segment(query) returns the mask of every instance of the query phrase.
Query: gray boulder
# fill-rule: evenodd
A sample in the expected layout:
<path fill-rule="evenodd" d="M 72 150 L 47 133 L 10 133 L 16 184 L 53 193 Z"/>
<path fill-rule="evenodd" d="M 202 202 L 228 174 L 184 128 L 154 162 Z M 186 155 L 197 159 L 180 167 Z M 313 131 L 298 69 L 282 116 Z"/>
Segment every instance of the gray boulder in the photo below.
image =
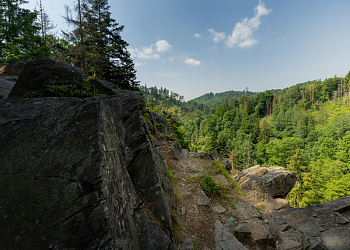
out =
<path fill-rule="evenodd" d="M 219 220 L 216 220 L 215 225 L 215 240 L 216 250 L 232 250 L 230 249 L 239 250 L 249 250 L 240 242 L 221 224 Z"/>
<path fill-rule="evenodd" d="M 286 171 L 281 167 L 272 167 L 266 168 L 258 165 L 247 169 L 242 172 L 238 173 L 234 178 L 236 182 L 242 190 L 242 191 L 247 190 L 254 190 L 259 192 L 265 194 L 275 198 L 285 198 L 290 191 L 294 187 L 296 180 L 296 174 L 290 171 Z"/>
<path fill-rule="evenodd" d="M 30 91 L 44 91 L 48 88 L 57 85 L 76 83 L 83 81 L 83 77 L 79 69 L 73 66 L 57 61 L 53 59 L 46 58 L 26 63 L 15 85 L 12 89 L 9 95 L 9 98 L 20 97 L 26 93 Z"/>
<path fill-rule="evenodd" d="M 7 99 L 8 96 L 12 89 L 15 84 L 15 82 L 9 80 L 3 77 L 0 77 L 0 91 L 3 97 L 1 98 L 3 99 Z"/>
<path fill-rule="evenodd" d="M 102 80 L 94 78 L 89 78 L 88 81 L 93 85 L 94 85 L 98 92 L 105 95 L 115 95 L 116 93 L 119 89 L 116 85 L 108 81 L 104 80 Z"/>
<path fill-rule="evenodd" d="M 233 211 L 239 220 L 240 221 L 246 223 L 250 227 L 252 240 L 260 244 L 266 244 L 274 247 L 277 236 L 277 233 L 273 227 L 261 212 L 258 211 L 254 205 L 240 198 L 239 198 L 236 204 L 236 209 Z M 244 225 L 241 223 L 236 226 L 239 227 Z"/>
<path fill-rule="evenodd" d="M 200 153 L 195 153 L 190 155 L 191 158 L 195 158 L 207 160 L 211 160 L 211 159 L 208 153 L 202 152 L 198 152 Z"/>
<path fill-rule="evenodd" d="M 8 249 L 176 249 L 172 228 L 171 210 L 175 201 L 172 189 L 158 143 L 152 139 L 142 115 L 145 105 L 142 99 L 131 91 L 117 90 L 115 96 L 105 98 L 99 97 L 82 99 L 72 98 L 42 98 L 18 100 L 0 100 L 0 190 L 0 240 L 2 248 Z"/>
<path fill-rule="evenodd" d="M 210 200 L 205 194 L 201 188 L 199 187 L 196 198 L 197 199 L 196 201 L 197 205 L 205 206 L 209 206 L 210 202 Z"/>
<path fill-rule="evenodd" d="M 194 250 L 194 246 L 191 240 L 192 239 L 186 239 L 184 243 L 180 246 L 180 250 Z"/>

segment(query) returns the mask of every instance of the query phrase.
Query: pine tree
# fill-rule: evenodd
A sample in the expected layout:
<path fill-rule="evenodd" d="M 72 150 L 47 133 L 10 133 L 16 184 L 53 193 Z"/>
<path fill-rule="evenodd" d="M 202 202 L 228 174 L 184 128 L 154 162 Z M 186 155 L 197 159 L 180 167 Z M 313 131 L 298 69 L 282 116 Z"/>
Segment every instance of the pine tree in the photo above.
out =
<path fill-rule="evenodd" d="M 69 33 L 64 33 L 73 44 L 71 53 L 76 55 L 75 65 L 82 68 L 86 75 L 110 81 L 123 89 L 138 90 L 139 83 L 136 80 L 136 71 L 131 56 L 127 49 L 128 44 L 122 39 L 120 34 L 124 27 L 119 25 L 111 16 L 109 9 L 108 0 L 80 0 L 75 8 L 78 14 L 79 20 L 74 20 L 69 13 L 70 10 L 67 6 L 67 11 L 66 20 L 75 25 L 75 30 Z M 81 6 L 79 11 L 79 2 Z"/>

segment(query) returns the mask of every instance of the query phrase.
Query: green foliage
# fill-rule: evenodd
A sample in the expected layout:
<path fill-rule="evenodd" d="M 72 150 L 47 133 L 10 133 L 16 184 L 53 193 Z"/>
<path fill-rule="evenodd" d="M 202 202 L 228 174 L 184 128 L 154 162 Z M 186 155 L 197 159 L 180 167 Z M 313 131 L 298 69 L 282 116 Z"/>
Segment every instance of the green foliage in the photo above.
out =
<path fill-rule="evenodd" d="M 69 7 L 64 19 L 75 28 L 70 32 L 63 32 L 65 38 L 72 46 L 68 48 L 72 57 L 72 63 L 81 69 L 84 74 L 109 81 L 113 83 L 122 89 L 138 91 L 140 86 L 136 80 L 136 72 L 133 61 L 127 49 L 128 43 L 122 39 L 120 34 L 124 27 L 119 25 L 111 16 L 110 7 L 107 0 L 102 1 L 98 0 L 91 0 L 81 4 L 79 2 L 74 5 L 74 10 L 76 10 L 76 18 L 72 17 Z"/>
<path fill-rule="evenodd" d="M 199 182 L 200 185 L 202 189 L 206 195 L 213 194 L 217 194 L 221 195 L 222 192 L 220 191 L 224 188 L 223 187 L 222 185 L 217 185 L 213 179 L 212 176 L 208 175 L 203 175 Z"/>
<path fill-rule="evenodd" d="M 167 171 L 168 177 L 171 183 L 172 182 L 175 180 L 179 180 L 180 178 L 172 174 L 172 172 L 170 168 L 167 168 Z"/>
<path fill-rule="evenodd" d="M 35 21 L 37 17 L 37 12 L 32 12 L 26 9 L 20 8 L 21 5 L 26 3 L 26 1 L 20 0 L 9 0 L 0 2 L 0 32 L 1 36 L 0 49 L 0 62 L 4 62 L 13 63 L 21 59 L 30 60 L 42 58 L 48 56 L 48 51 L 41 42 L 41 39 L 39 35 L 39 28 Z"/>
<path fill-rule="evenodd" d="M 337 140 L 341 138 L 350 133 L 350 113 L 345 113 L 338 116 L 333 120 L 329 126 L 327 126 L 326 132 L 327 136 L 334 139 L 335 140 Z"/>
<path fill-rule="evenodd" d="M 38 98 L 42 97 L 42 93 L 38 91 L 30 91 L 26 93 L 23 96 L 18 98 L 19 99 L 34 98 Z"/>
<path fill-rule="evenodd" d="M 339 198 L 342 197 L 350 195 L 350 174 L 348 174 L 343 176 L 339 179 L 334 179 L 330 181 L 326 184 L 326 188 L 324 192 L 324 196 L 326 201 L 334 200 Z"/>
<path fill-rule="evenodd" d="M 72 83 L 68 81 L 64 81 L 60 83 L 55 86 L 53 86 L 42 91 L 30 91 L 26 93 L 21 97 L 17 98 L 18 99 L 30 98 L 49 97 L 71 97 L 84 98 L 96 96 L 106 96 L 99 93 L 95 87 L 95 86 L 91 84 L 88 80 L 83 80 L 83 82 L 76 83 Z"/>
<path fill-rule="evenodd" d="M 293 137 L 285 137 L 282 139 L 276 139 L 272 141 L 266 145 L 266 153 L 268 160 L 268 165 L 273 166 L 281 166 L 286 167 L 292 156 L 297 150 L 303 148 L 303 142 L 301 139 Z"/>
<path fill-rule="evenodd" d="M 201 245 L 202 245 L 200 241 L 199 241 L 197 237 L 195 237 L 190 240 L 192 241 L 194 248 L 194 250 L 198 250 L 201 249 Z"/>

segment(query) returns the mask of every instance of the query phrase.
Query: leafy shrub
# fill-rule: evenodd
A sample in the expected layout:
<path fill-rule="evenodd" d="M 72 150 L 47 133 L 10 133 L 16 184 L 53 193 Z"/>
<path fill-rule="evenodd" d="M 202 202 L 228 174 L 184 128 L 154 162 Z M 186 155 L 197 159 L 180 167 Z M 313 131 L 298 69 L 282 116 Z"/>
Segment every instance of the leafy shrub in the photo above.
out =
<path fill-rule="evenodd" d="M 223 189 L 223 185 L 217 185 L 213 179 L 212 176 L 208 175 L 204 175 L 199 182 L 200 185 L 206 195 L 212 194 L 216 194 L 214 193 L 221 195 L 222 192 L 220 191 Z"/>

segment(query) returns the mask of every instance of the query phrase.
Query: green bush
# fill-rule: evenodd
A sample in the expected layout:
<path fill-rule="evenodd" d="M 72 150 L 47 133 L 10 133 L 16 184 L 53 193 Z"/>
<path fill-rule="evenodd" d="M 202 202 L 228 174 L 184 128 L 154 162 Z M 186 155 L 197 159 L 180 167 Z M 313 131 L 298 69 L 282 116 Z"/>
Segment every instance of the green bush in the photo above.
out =
<path fill-rule="evenodd" d="M 220 195 L 222 194 L 221 190 L 223 189 L 223 185 L 217 185 L 213 179 L 212 176 L 208 175 L 203 175 L 199 183 L 202 189 L 206 195 L 212 194 L 216 194 L 215 193 Z"/>

